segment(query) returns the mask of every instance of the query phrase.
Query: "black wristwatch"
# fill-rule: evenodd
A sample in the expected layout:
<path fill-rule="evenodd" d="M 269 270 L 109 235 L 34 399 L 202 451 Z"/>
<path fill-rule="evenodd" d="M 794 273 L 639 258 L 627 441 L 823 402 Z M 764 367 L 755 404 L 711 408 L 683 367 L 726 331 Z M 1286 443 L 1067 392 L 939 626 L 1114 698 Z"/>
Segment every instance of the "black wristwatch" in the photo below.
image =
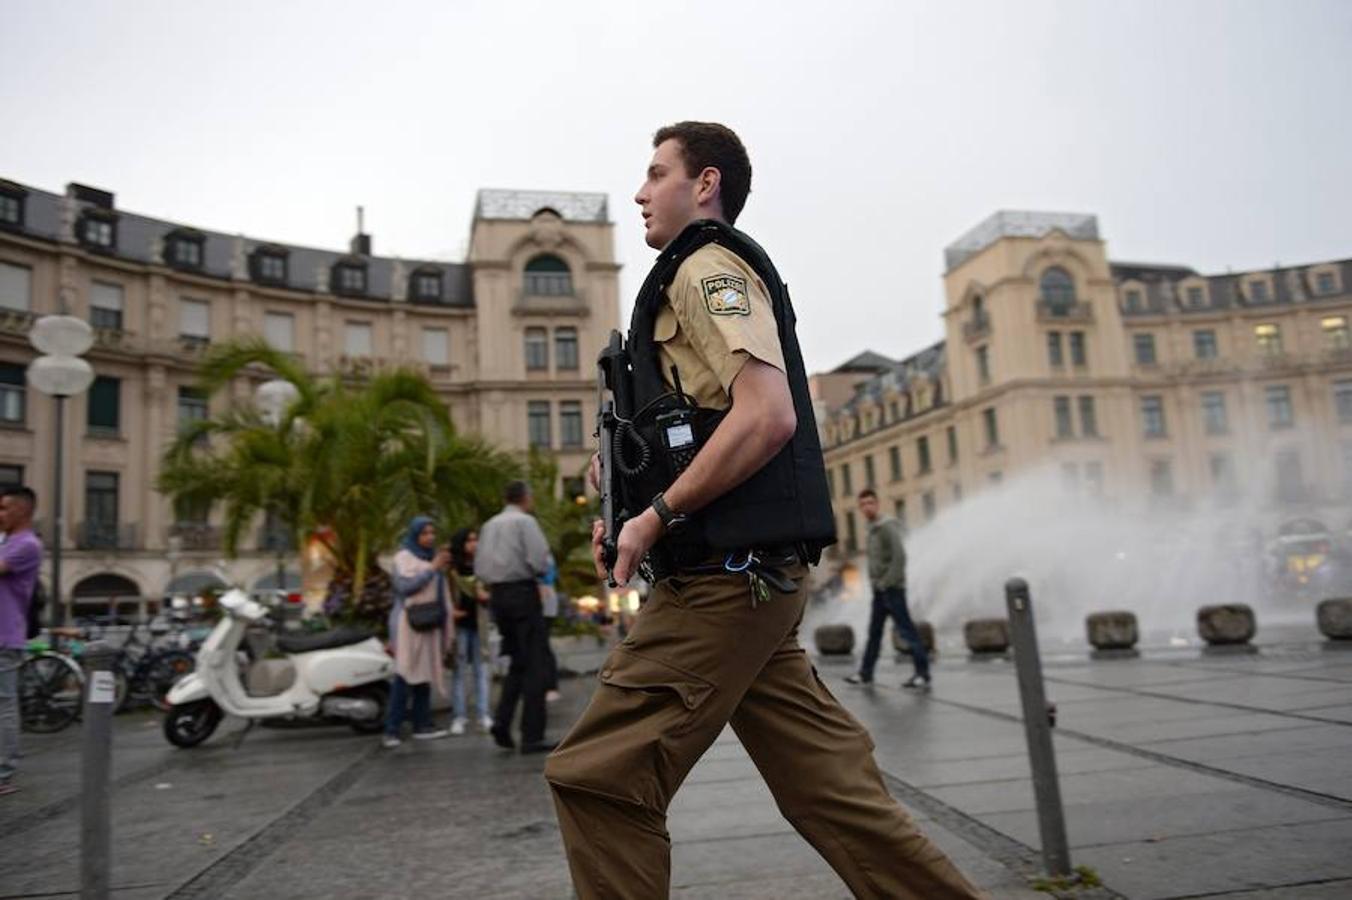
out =
<path fill-rule="evenodd" d="M 688 521 L 688 516 L 672 510 L 666 502 L 663 493 L 659 492 L 651 502 L 651 507 L 656 513 L 663 525 L 666 532 L 675 533 L 684 527 Z"/>

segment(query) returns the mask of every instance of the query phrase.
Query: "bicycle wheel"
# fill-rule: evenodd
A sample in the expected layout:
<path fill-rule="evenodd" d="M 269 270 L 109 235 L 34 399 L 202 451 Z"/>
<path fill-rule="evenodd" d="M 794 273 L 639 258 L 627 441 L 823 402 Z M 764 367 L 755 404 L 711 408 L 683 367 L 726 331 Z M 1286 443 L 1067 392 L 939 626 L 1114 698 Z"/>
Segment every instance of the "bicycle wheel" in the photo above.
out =
<path fill-rule="evenodd" d="M 166 698 L 168 693 L 178 681 L 195 670 L 195 655 L 182 650 L 167 650 L 157 654 L 148 667 L 144 677 L 144 682 L 148 693 L 155 706 L 162 711 L 166 711 L 171 707 Z"/>
<path fill-rule="evenodd" d="M 64 729 L 79 717 L 83 693 L 84 678 L 81 669 L 69 658 L 55 653 L 41 653 L 28 658 L 20 668 L 21 726 L 24 731 L 36 733 L 52 733 Z"/>

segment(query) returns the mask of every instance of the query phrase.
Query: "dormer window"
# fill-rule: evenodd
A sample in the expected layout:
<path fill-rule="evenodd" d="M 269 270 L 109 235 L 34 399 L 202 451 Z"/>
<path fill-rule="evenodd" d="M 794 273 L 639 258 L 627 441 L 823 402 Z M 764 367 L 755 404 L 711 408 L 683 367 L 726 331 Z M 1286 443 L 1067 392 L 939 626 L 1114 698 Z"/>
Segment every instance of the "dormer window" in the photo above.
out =
<path fill-rule="evenodd" d="M 112 250 L 116 244 L 116 219 L 104 214 L 98 214 L 91 211 L 86 213 L 79 221 L 77 228 L 77 234 L 81 242 L 91 248 L 102 250 Z"/>
<path fill-rule="evenodd" d="M 288 276 L 288 258 L 286 252 L 281 249 L 270 249 L 258 248 L 251 255 L 252 278 L 259 283 L 279 285 L 286 284 Z"/>
<path fill-rule="evenodd" d="M 200 234 L 184 232 L 173 232 L 166 238 L 166 262 L 173 267 L 188 269 L 202 269 L 204 258 L 204 237 Z"/>
<path fill-rule="evenodd" d="M 1196 309 L 1202 308 L 1205 304 L 1203 289 L 1199 286 L 1188 286 L 1185 291 L 1185 297 L 1187 308 Z"/>
<path fill-rule="evenodd" d="M 1258 280 L 1248 281 L 1248 295 L 1249 299 L 1252 303 L 1259 304 L 1269 302 L 1269 295 L 1268 286 L 1265 281 Z"/>
<path fill-rule="evenodd" d="M 340 263 L 334 267 L 332 277 L 332 288 L 335 293 L 351 295 L 361 295 L 367 292 L 367 270 L 365 265 L 353 263 Z"/>
<path fill-rule="evenodd" d="M 1137 289 L 1133 289 L 1125 291 L 1125 302 L 1126 310 L 1130 312 L 1138 312 L 1142 310 L 1144 305 L 1142 299 L 1141 291 Z"/>
<path fill-rule="evenodd" d="M 6 184 L 0 184 L 0 227 L 10 227 L 19 228 L 23 226 L 24 220 L 26 191 L 20 188 Z"/>
<path fill-rule="evenodd" d="M 433 270 L 416 271 L 412 278 L 412 288 L 411 293 L 414 300 L 420 302 L 440 302 L 443 296 L 442 279 L 441 273 Z"/>
<path fill-rule="evenodd" d="M 1318 295 L 1328 295 L 1336 293 L 1338 289 L 1336 275 L 1330 271 L 1322 271 L 1316 273 L 1314 281 L 1315 293 Z"/>

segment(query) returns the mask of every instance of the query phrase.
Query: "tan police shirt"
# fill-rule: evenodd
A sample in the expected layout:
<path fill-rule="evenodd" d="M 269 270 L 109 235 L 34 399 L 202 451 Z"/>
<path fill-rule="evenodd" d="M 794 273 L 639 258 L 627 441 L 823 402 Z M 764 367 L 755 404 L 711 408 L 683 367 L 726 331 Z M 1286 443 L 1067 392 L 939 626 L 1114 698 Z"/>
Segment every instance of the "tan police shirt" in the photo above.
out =
<path fill-rule="evenodd" d="M 672 387 L 671 365 L 678 367 L 682 388 L 701 407 L 721 410 L 731 406 L 731 384 L 751 356 L 782 371 L 786 371 L 775 318 L 765 285 L 748 263 L 728 249 L 710 242 L 689 256 L 679 267 L 655 321 L 654 338 L 659 344 L 664 379 Z"/>

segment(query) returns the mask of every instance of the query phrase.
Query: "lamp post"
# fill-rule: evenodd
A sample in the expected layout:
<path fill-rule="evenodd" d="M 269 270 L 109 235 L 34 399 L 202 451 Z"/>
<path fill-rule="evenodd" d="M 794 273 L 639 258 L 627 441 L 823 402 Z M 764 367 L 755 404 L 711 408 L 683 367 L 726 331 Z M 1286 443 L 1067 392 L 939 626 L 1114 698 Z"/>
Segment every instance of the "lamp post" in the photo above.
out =
<path fill-rule="evenodd" d="M 94 378 L 94 371 L 81 356 L 92 346 L 94 338 L 92 328 L 82 319 L 63 314 L 44 316 L 35 322 L 29 334 L 30 344 L 42 354 L 31 362 L 27 370 L 27 381 L 41 392 L 55 398 L 56 404 L 53 505 L 52 574 L 52 595 L 56 600 L 51 616 L 51 625 L 65 625 L 67 608 L 61 590 L 61 556 L 64 527 L 63 505 L 64 429 L 64 403 L 66 398 L 77 395 L 88 389 Z"/>
<path fill-rule="evenodd" d="M 259 409 L 265 422 L 275 428 L 280 426 L 283 414 L 299 396 L 299 392 L 295 385 L 283 379 L 272 379 L 259 385 L 255 392 L 255 403 Z M 269 535 L 269 540 L 273 540 L 276 554 L 276 588 L 283 600 L 287 594 L 285 574 L 285 543 L 277 539 L 277 535 Z"/>

